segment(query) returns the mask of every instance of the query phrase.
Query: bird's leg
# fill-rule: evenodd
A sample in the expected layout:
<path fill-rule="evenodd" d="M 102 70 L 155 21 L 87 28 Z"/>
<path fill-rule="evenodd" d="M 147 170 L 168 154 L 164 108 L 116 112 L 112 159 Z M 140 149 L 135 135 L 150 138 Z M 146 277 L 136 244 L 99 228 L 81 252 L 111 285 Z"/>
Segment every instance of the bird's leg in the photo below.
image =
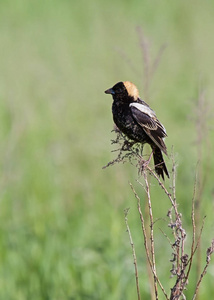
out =
<path fill-rule="evenodd" d="M 149 164 L 151 160 L 152 154 L 153 156 L 153 151 L 152 151 L 148 159 L 149 160 L 144 160 L 141 156 L 139 163 L 139 172 L 142 173 L 142 171 L 146 169 Z"/>
<path fill-rule="evenodd" d="M 146 161 L 148 165 L 150 162 L 151 158 L 153 154 L 153 150 L 150 155 L 148 160 Z"/>

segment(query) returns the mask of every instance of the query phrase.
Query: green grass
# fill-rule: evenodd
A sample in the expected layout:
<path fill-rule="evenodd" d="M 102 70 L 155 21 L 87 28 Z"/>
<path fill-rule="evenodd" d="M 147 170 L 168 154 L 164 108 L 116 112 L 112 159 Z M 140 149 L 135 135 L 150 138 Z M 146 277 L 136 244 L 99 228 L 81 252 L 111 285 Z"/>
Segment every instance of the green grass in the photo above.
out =
<path fill-rule="evenodd" d="M 206 89 L 211 111 L 214 92 L 213 54 L 214 50 L 213 31 L 213 20 L 214 6 L 212 1 L 173 1 L 116 1 L 30 1 L 0 1 L 0 167 L 0 299 L 54 299 L 83 299 L 136 299 L 135 279 L 131 251 L 124 223 L 123 208 L 130 207 L 129 221 L 136 246 L 140 271 L 140 282 L 142 297 L 150 300 L 141 230 L 134 197 L 127 182 L 132 181 L 143 198 L 143 192 L 135 181 L 138 172 L 130 165 L 117 165 L 102 171 L 102 167 L 114 157 L 110 141 L 114 136 L 112 132 L 111 100 L 103 91 L 118 81 L 129 80 L 137 84 L 143 98 L 143 67 L 136 26 L 141 26 L 151 42 L 151 52 L 153 57 L 164 42 L 167 46 L 150 90 L 151 104 L 166 127 L 169 136 L 166 141 L 169 151 L 174 144 L 178 164 L 177 194 L 187 231 L 191 233 L 190 220 L 191 202 L 197 158 L 196 133 L 191 117 L 194 113 L 200 76 Z M 213 205 L 212 200 L 214 161 L 212 156 L 202 204 L 202 212 L 207 215 L 203 239 L 203 252 L 208 246 L 213 234 Z M 170 264 L 168 258 L 171 252 L 169 247 L 160 235 L 157 226 L 158 269 L 163 283 L 169 289 L 173 284 L 173 279 L 169 279 Z M 154 184 L 153 191 L 154 212 L 155 218 L 164 217 L 169 207 L 168 200 Z M 212 294 L 213 266 L 211 266 L 201 289 L 202 299 L 209 299 Z M 131 58 L 138 74 L 122 59 L 121 51 Z M 195 283 L 191 281 L 188 292 L 191 296 Z M 210 149 L 214 142 L 212 130 L 210 134 Z"/>

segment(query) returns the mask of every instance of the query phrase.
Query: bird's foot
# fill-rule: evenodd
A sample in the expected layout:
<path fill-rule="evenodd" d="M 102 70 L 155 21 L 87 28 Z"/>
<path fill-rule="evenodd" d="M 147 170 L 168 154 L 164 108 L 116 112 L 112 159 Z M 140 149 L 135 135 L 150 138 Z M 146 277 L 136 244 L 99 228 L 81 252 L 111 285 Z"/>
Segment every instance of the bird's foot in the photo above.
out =
<path fill-rule="evenodd" d="M 149 160 L 144 160 L 141 156 L 141 159 L 139 161 L 139 173 L 142 173 L 145 169 L 146 171 L 146 169 L 148 166 L 151 160 L 152 154 L 153 156 L 153 151 L 152 151 L 148 159 Z"/>

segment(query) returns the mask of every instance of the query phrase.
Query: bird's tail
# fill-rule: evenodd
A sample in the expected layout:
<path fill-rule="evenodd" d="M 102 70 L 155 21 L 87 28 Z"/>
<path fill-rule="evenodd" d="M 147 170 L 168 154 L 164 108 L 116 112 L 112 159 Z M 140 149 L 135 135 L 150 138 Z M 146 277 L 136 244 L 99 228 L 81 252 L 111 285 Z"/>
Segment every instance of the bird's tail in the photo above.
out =
<path fill-rule="evenodd" d="M 160 175 L 163 179 L 164 181 L 164 173 L 166 174 L 169 179 L 169 174 L 165 164 L 161 150 L 155 145 L 152 147 L 153 153 L 153 157 L 155 166 L 155 170 L 159 177 Z"/>

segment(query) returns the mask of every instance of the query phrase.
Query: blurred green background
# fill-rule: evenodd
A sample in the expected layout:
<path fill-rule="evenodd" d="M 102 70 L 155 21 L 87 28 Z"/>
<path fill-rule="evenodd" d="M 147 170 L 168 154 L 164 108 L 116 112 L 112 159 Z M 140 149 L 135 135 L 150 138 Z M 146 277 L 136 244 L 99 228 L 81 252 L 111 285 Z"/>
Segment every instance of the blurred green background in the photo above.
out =
<path fill-rule="evenodd" d="M 212 154 L 214 142 L 213 130 L 214 64 L 214 44 L 213 31 L 214 1 L 136 1 L 103 1 L 29 0 L 7 1 L 1 0 L 0 5 L 0 161 L 1 168 L 0 187 L 0 299 L 52 299 L 95 299 L 137 299 L 132 254 L 124 222 L 123 210 L 130 206 L 129 221 L 137 252 L 142 299 L 150 299 L 141 227 L 134 197 L 128 183 L 132 182 L 143 201 L 145 197 L 143 189 L 135 181 L 138 176 L 136 168 L 127 164 L 119 164 L 104 170 L 101 168 L 116 156 L 110 142 L 114 135 L 112 131 L 111 99 L 103 91 L 119 81 L 130 80 L 138 86 L 142 98 L 149 102 L 167 129 L 168 137 L 166 141 L 170 153 L 173 144 L 178 165 L 177 188 L 177 197 L 187 233 L 187 244 L 191 243 L 191 202 L 198 156 L 197 131 L 195 124 L 197 101 L 201 85 L 205 90 L 209 111 L 208 116 L 200 109 L 206 120 L 208 130 L 202 143 L 202 170 L 206 177 L 201 208 L 201 217 L 207 215 L 202 242 L 202 260 L 213 236 L 213 196 L 214 160 Z M 167 241 L 159 231 L 159 226 L 170 236 L 166 221 L 162 221 L 171 205 L 155 181 L 151 180 L 154 218 L 162 218 L 155 227 L 157 264 L 158 274 L 167 291 L 174 285 L 174 278 L 170 279 L 171 264 L 169 260 L 172 251 Z M 148 53 L 153 61 L 162 45 L 167 44 L 150 86 L 148 99 L 144 99 L 145 75 L 138 26 L 149 44 Z M 213 284 L 214 268 L 212 263 L 201 287 L 201 299 L 211 299 L 213 295 Z M 194 268 L 186 295 L 189 300 L 195 287 L 196 277 Z M 171 160 L 166 158 L 167 165 L 171 170 Z M 165 186 L 170 187 L 171 181 L 167 180 Z"/>

